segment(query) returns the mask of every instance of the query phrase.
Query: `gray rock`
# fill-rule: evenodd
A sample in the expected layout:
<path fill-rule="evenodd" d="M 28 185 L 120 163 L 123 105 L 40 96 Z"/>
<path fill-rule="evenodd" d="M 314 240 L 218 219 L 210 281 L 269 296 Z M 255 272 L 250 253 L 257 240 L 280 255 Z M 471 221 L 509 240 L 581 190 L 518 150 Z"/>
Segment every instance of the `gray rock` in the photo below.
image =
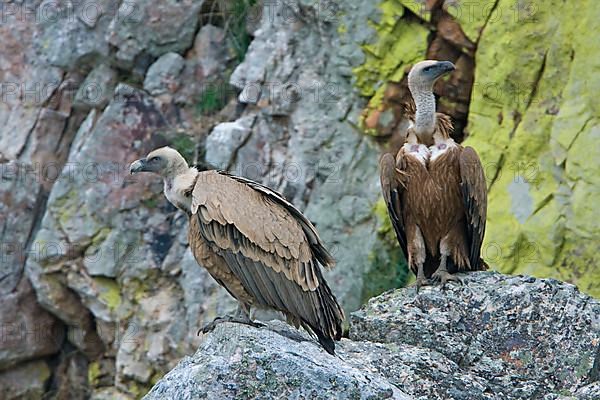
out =
<path fill-rule="evenodd" d="M 201 27 L 194 41 L 193 50 L 193 57 L 192 61 L 196 61 L 201 69 L 200 76 L 205 78 L 220 73 L 226 68 L 226 64 L 228 60 L 227 47 L 225 43 L 226 36 L 224 30 L 221 28 L 209 24 Z"/>
<path fill-rule="evenodd" d="M 117 83 L 117 72 L 105 64 L 100 64 L 91 71 L 80 86 L 77 92 L 74 100 L 75 106 L 86 108 L 97 108 L 102 109 L 107 105 L 113 93 Z"/>
<path fill-rule="evenodd" d="M 199 112 L 209 114 L 217 112 L 229 99 L 235 96 L 235 90 L 226 84 L 231 69 L 234 65 L 232 56 L 234 52 L 232 48 L 233 43 L 228 38 L 226 31 L 222 28 L 208 24 L 201 27 L 195 38 L 193 46 L 185 55 L 185 65 L 179 79 L 186 84 L 181 85 L 174 99 L 177 103 L 192 106 Z"/>
<path fill-rule="evenodd" d="M 146 75 L 144 82 L 144 89 L 153 95 L 157 95 L 169 92 L 175 92 L 178 88 L 179 82 L 178 78 L 181 71 L 184 66 L 184 60 L 182 56 L 176 53 L 166 53 L 158 59 L 155 63 L 151 65 Z"/>
<path fill-rule="evenodd" d="M 31 23 L 33 19 L 26 21 L 15 14 L 9 15 L 12 3 L 2 7 L 3 20 L 0 27 L 4 51 L 0 63 L 0 75 L 2 79 L 2 98 L 0 102 L 0 207 L 0 249 L 2 256 L 0 260 L 0 368 L 0 386 L 4 389 L 2 397 L 15 398 L 41 395 L 50 373 L 46 362 L 28 361 L 52 356 L 59 352 L 65 337 L 65 329 L 62 323 L 36 301 L 36 294 L 25 273 L 25 259 L 39 256 L 39 250 L 31 245 L 32 236 L 43 213 L 44 200 L 52 183 L 52 173 L 60 169 L 62 165 L 60 154 L 64 149 L 61 140 L 69 141 L 70 137 L 65 126 L 69 111 L 67 106 L 64 112 L 44 107 L 65 93 L 61 86 L 64 81 L 63 72 L 57 68 L 49 67 L 42 68 L 30 62 L 32 41 L 35 30 Z"/>
<path fill-rule="evenodd" d="M 230 168 L 236 154 L 236 150 L 241 147 L 248 138 L 255 120 L 255 115 L 250 115 L 233 122 L 227 122 L 217 125 L 212 131 L 206 140 L 205 149 L 206 147 L 206 161 L 211 165 L 226 170 Z"/>
<path fill-rule="evenodd" d="M 50 369 L 45 361 L 38 360 L 22 364 L 15 368 L 6 371 L 0 372 L 0 386 L 2 389 L 2 397 L 7 400 L 28 399 L 42 399 L 46 390 L 46 386 L 51 375 Z"/>
<path fill-rule="evenodd" d="M 427 396 L 442 398 L 486 398 L 490 392 L 503 398 L 536 398 L 544 394 L 574 393 L 590 380 L 600 341 L 600 303 L 578 291 L 575 286 L 554 280 L 519 276 L 508 276 L 486 271 L 461 275 L 464 285 L 452 285 L 444 292 L 436 288 L 426 287 L 416 296 L 414 289 L 402 289 L 371 299 L 367 306 L 352 315 L 350 335 L 351 340 L 366 340 L 392 345 L 413 345 L 432 353 L 475 378 L 484 391 L 464 397 L 458 396 L 460 392 L 445 383 Z"/>
<path fill-rule="evenodd" d="M 144 399 L 148 400 L 169 398 L 173 400 L 203 398 L 235 399 L 242 398 L 265 399 L 282 398 L 347 399 L 411 399 L 398 389 L 367 369 L 340 360 L 324 352 L 310 338 L 295 331 L 279 321 L 272 321 L 267 328 L 258 329 L 247 326 L 226 323 L 218 325 L 214 331 L 204 337 L 199 349 L 194 356 L 184 358 L 177 367 L 158 382 Z M 340 351 L 340 358 L 344 359 L 350 355 Z"/>
<path fill-rule="evenodd" d="M 118 48 L 116 58 L 122 65 L 130 68 L 143 59 L 145 55 L 156 58 L 168 52 L 181 52 L 190 48 L 193 42 L 198 22 L 198 13 L 205 0 L 189 0 L 185 1 L 169 0 L 141 0 L 133 2 L 122 2 L 109 27 L 108 38 L 109 43 Z"/>
<path fill-rule="evenodd" d="M 461 276 L 465 285 L 448 287 L 445 291 L 438 287 L 426 287 L 417 295 L 414 288 L 401 289 L 378 296 L 351 316 L 350 338 L 336 344 L 336 358 L 324 352 L 313 339 L 281 322 L 273 321 L 259 329 L 243 325 L 224 323 L 204 337 L 197 352 L 183 360 L 154 386 L 145 399 L 240 398 L 313 398 L 484 399 L 597 399 L 600 387 L 594 363 L 600 344 L 600 302 L 578 292 L 574 286 L 556 281 L 479 272 Z"/>
<path fill-rule="evenodd" d="M 108 0 L 86 1 L 61 3 L 51 0 L 45 0 L 40 3 L 36 10 L 35 20 L 39 33 L 35 38 L 34 45 L 38 53 L 38 59 L 44 63 L 68 70 L 79 68 L 84 64 L 93 65 L 96 61 L 109 55 L 109 45 L 105 37 L 108 32 L 108 26 L 114 15 L 119 2 L 115 0 Z"/>
<path fill-rule="evenodd" d="M 35 294 L 29 282 L 25 277 L 13 292 L 2 294 L 2 300 L 0 318 L 1 339 L 0 344 L 0 370 L 4 370 L 20 362 L 55 354 L 59 351 L 65 336 L 64 327 L 56 318 L 37 303 Z"/>

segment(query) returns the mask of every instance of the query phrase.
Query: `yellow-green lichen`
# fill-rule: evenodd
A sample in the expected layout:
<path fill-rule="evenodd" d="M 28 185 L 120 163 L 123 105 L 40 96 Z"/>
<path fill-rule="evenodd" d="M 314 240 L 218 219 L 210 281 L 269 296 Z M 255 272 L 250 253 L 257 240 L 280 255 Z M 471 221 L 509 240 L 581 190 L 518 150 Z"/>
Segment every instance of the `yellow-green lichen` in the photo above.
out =
<path fill-rule="evenodd" d="M 147 387 L 138 382 L 135 381 L 131 381 L 127 383 L 127 391 L 137 399 L 141 399 L 150 389 L 151 387 Z"/>
<path fill-rule="evenodd" d="M 88 383 L 93 387 L 97 386 L 99 382 L 99 379 L 101 375 L 100 364 L 96 361 L 92 362 L 88 365 Z"/>
<path fill-rule="evenodd" d="M 431 11 L 427 9 L 426 2 L 425 0 L 421 1 L 415 0 L 398 0 L 405 8 L 409 10 L 420 18 L 426 21 L 431 21 Z"/>
<path fill-rule="evenodd" d="M 98 291 L 100 300 L 109 307 L 109 308 L 114 311 L 120 306 L 122 301 L 120 291 L 120 286 L 115 280 L 107 278 L 101 277 L 94 277 L 93 280 Z"/>
<path fill-rule="evenodd" d="M 52 205 L 52 210 L 57 212 L 58 221 L 61 226 L 66 226 L 73 217 L 75 215 L 80 211 L 81 205 L 79 199 L 79 193 L 73 188 L 63 196 L 55 200 L 55 201 Z"/>
<path fill-rule="evenodd" d="M 497 22 L 503 15 L 515 17 L 518 13 L 513 10 L 518 10 L 517 6 L 518 2 L 513 1 L 509 7 L 498 7 L 499 0 L 488 0 L 483 2 L 473 1 L 446 1 L 443 8 L 458 22 L 466 36 L 473 42 L 478 40 L 481 30 L 486 26 Z M 525 17 L 526 13 L 521 16 Z"/>
<path fill-rule="evenodd" d="M 388 82 L 399 82 L 404 76 L 408 67 L 424 57 L 428 45 L 427 40 L 430 31 L 414 19 L 405 17 L 405 7 L 396 0 L 386 0 L 379 4 L 380 13 L 378 21 L 369 21 L 369 25 L 376 31 L 376 40 L 372 43 L 362 45 L 365 60 L 363 64 L 353 69 L 355 80 L 355 85 L 363 96 L 370 98 L 367 110 L 362 114 L 359 124 L 367 134 L 377 135 L 375 131 L 366 128 L 364 123 L 371 111 L 380 108 Z"/>
<path fill-rule="evenodd" d="M 370 25 L 375 29 L 377 36 L 375 43 L 362 45 L 362 49 L 365 54 L 365 62 L 353 70 L 357 86 L 363 96 L 370 97 L 376 95 L 380 98 L 383 94 L 385 83 L 389 81 L 398 81 L 403 77 L 406 67 L 423 58 L 427 47 L 427 38 L 429 30 L 417 22 L 404 18 L 404 7 L 396 1 L 388 0 L 380 3 L 381 17 L 378 23 L 370 21 Z"/>
<path fill-rule="evenodd" d="M 600 297 L 600 271 L 597 244 L 600 240 L 600 226 L 596 222 L 595 204 L 600 203 L 600 148 L 597 144 L 600 137 L 600 107 L 596 94 L 600 88 L 600 81 L 588 78 L 590 71 L 600 70 L 600 60 L 593 56 L 595 45 L 587 38 L 600 16 L 600 12 L 592 1 L 583 1 L 573 8 L 559 0 L 553 0 L 538 6 L 533 16 L 530 10 L 523 10 L 517 19 L 510 9 L 515 3 L 509 0 L 499 0 L 496 9 L 502 11 L 493 15 L 483 30 L 476 54 L 477 65 L 467 128 L 470 135 L 465 143 L 476 148 L 486 168 L 489 191 L 488 222 L 483 254 L 492 267 L 503 272 L 531 274 L 540 277 L 552 277 L 572 282 L 588 293 Z"/>
<path fill-rule="evenodd" d="M 33 376 L 36 375 L 38 376 L 38 381 L 45 382 L 50 378 L 51 374 L 51 372 L 46 362 L 42 362 L 40 363 L 36 363 L 35 366 L 35 370 Z"/>

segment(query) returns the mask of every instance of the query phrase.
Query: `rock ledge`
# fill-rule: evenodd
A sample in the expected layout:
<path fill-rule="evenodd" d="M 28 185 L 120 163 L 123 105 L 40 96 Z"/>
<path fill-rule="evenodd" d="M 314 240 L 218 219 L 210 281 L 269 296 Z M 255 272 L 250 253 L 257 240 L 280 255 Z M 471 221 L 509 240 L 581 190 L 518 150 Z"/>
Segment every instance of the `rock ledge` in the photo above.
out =
<path fill-rule="evenodd" d="M 222 324 L 204 338 L 196 354 L 181 361 L 178 366 L 157 383 L 145 399 L 239 398 L 396 399 L 597 399 L 600 392 L 599 372 L 600 302 L 582 294 L 572 285 L 554 280 L 480 272 L 462 276 L 465 285 L 450 287 L 444 291 L 436 287 L 425 287 L 418 296 L 412 288 L 397 289 L 371 299 L 367 305 L 351 316 L 350 339 L 344 339 L 337 346 L 337 357 L 330 356 L 306 335 L 278 321 L 270 321 L 267 327 L 259 329 L 235 324 Z"/>

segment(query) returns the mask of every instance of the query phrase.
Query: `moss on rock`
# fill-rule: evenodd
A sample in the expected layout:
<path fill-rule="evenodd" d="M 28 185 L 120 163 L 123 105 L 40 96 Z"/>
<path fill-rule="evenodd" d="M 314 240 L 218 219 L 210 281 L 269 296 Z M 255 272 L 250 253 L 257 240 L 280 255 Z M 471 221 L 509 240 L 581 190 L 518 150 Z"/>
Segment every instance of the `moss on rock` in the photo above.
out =
<path fill-rule="evenodd" d="M 422 58 L 427 48 L 428 29 L 414 20 L 405 17 L 405 8 L 396 0 L 387 0 L 380 3 L 379 7 L 380 11 L 378 21 L 368 21 L 377 33 L 377 40 L 373 43 L 369 43 L 362 46 L 365 57 L 365 62 L 353 70 L 356 81 L 355 85 L 363 96 L 370 97 L 369 110 L 376 110 L 381 104 L 385 89 L 385 83 L 390 81 L 397 82 L 401 80 L 409 66 Z M 368 118 L 368 113 L 364 113 L 363 120 Z"/>
<path fill-rule="evenodd" d="M 489 197 L 488 226 L 483 254 L 492 267 L 504 272 L 530 274 L 541 277 L 552 277 L 572 282 L 591 295 L 600 296 L 600 274 L 597 243 L 600 239 L 600 228 L 596 222 L 595 206 L 600 200 L 599 179 L 596 172 L 600 170 L 600 149 L 597 145 L 600 134 L 600 108 L 595 98 L 600 83 L 586 78 L 591 71 L 600 69 L 600 62 L 594 55 L 593 45 L 588 37 L 600 15 L 593 2 L 587 1 L 573 7 L 556 0 L 539 5 L 536 10 L 522 9 L 518 15 L 506 12 L 515 3 L 509 0 L 499 0 L 497 7 L 501 11 L 490 18 L 483 31 L 476 55 L 477 65 L 468 129 L 470 134 L 466 144 L 476 148 L 485 164 L 490 190 Z"/>
<path fill-rule="evenodd" d="M 97 288 L 99 293 L 99 297 L 110 309 L 114 311 L 120 306 L 122 301 L 121 296 L 119 284 L 115 280 L 107 278 L 101 277 L 94 277 L 93 280 Z"/>

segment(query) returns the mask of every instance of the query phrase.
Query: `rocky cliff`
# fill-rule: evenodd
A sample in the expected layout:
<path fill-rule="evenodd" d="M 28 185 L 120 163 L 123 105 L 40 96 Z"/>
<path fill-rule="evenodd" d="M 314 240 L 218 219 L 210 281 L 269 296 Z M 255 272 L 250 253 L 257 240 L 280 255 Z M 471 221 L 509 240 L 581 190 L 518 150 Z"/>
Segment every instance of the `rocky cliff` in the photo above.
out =
<path fill-rule="evenodd" d="M 457 138 L 477 147 L 486 166 L 490 190 L 490 219 L 484 255 L 494 269 L 558 278 L 578 284 L 584 292 L 599 294 L 596 244 L 600 234 L 594 221 L 599 157 L 594 157 L 598 111 L 591 94 L 597 82 L 588 78 L 597 61 L 587 39 L 597 29 L 594 3 L 587 1 L 574 8 L 557 0 L 546 5 L 498 0 L 481 5 L 459 0 L 385 0 L 379 3 L 346 1 L 259 2 L 251 0 L 23 1 L 0 4 L 0 141 L 2 249 L 0 280 L 0 381 L 9 398 L 139 398 L 185 355 L 193 353 L 202 340 L 194 334 L 202 322 L 232 310 L 234 303 L 193 260 L 185 240 L 186 220 L 161 196 L 161 182 L 151 177 L 129 178 L 127 164 L 158 145 L 172 144 L 191 161 L 208 162 L 262 182 L 281 191 L 314 221 L 339 264 L 327 277 L 348 313 L 385 290 L 406 285 L 408 274 L 394 240 L 378 191 L 377 162 L 381 150 L 397 147 L 405 121 L 398 103 L 406 96 L 406 68 L 423 57 L 451 59 L 459 71 L 437 86 L 441 110 L 454 117 Z"/>
<path fill-rule="evenodd" d="M 327 354 L 313 340 L 278 321 L 260 329 L 236 324 L 223 324 L 203 338 L 199 348 L 193 356 L 184 358 L 177 367 L 160 380 L 144 399 L 150 400 L 208 398 L 231 399 L 239 398 L 394 399 L 596 399 L 600 393 L 600 302 L 580 293 L 574 286 L 555 281 L 522 276 L 511 277 L 495 273 L 479 272 L 463 276 L 464 285 L 451 287 L 444 291 L 439 288 L 425 288 L 416 296 L 414 288 L 398 289 L 374 298 L 351 316 L 350 336 L 338 344 L 335 357 Z"/>

